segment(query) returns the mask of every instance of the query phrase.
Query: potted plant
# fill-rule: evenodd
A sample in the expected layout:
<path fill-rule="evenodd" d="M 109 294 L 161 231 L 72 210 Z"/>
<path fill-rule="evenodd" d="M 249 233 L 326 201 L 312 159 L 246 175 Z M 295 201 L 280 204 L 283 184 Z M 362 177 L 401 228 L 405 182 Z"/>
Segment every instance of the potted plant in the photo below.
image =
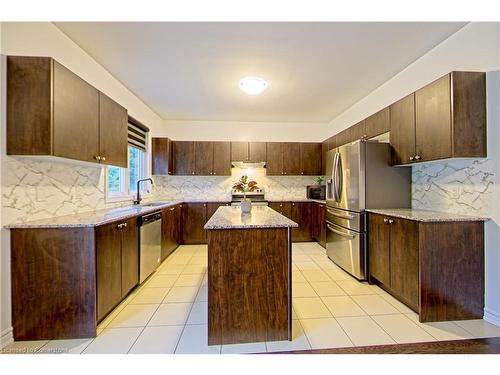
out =
<path fill-rule="evenodd" d="M 244 197 L 240 205 L 242 213 L 251 213 L 251 200 L 246 198 L 246 192 L 252 192 L 258 188 L 256 181 L 248 181 L 248 176 L 244 175 L 233 185 L 233 189 L 239 192 L 242 192 Z"/>

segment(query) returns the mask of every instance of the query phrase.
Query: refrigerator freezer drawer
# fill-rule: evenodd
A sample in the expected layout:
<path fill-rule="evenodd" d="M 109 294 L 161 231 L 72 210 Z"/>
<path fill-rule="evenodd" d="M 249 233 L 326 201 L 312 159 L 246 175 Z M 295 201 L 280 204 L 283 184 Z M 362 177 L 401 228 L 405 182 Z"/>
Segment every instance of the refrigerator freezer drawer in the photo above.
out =
<path fill-rule="evenodd" d="M 331 223 L 339 225 L 345 228 L 359 232 L 363 232 L 366 230 L 365 223 L 365 212 L 355 212 L 343 210 L 327 206 L 326 209 L 326 220 Z"/>
<path fill-rule="evenodd" d="M 366 280 L 367 274 L 366 241 L 365 233 L 348 230 L 333 223 L 327 221 L 327 254 L 330 259 L 340 267 L 355 277 L 360 280 Z"/>

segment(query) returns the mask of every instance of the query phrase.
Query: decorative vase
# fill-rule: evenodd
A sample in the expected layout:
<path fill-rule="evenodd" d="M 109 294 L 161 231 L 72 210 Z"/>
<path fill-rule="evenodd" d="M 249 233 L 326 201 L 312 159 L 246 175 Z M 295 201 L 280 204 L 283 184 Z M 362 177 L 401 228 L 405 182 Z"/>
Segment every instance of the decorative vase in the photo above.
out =
<path fill-rule="evenodd" d="M 252 208 L 251 201 L 252 200 L 246 199 L 245 199 L 240 202 L 241 211 L 244 215 L 246 213 L 250 213 Z"/>

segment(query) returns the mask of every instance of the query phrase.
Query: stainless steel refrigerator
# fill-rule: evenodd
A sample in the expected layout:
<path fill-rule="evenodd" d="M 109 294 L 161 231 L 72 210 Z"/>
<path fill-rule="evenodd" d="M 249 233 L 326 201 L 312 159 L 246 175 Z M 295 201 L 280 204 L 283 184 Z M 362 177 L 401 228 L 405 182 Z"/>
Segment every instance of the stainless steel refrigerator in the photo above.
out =
<path fill-rule="evenodd" d="M 327 255 L 332 261 L 359 280 L 366 280 L 368 275 L 367 230 L 366 209 L 387 208 L 407 208 L 411 206 L 411 168 L 390 166 L 390 144 L 374 141 L 357 141 L 339 147 L 328 152 L 326 160 L 327 202 L 326 222 L 327 230 Z"/>

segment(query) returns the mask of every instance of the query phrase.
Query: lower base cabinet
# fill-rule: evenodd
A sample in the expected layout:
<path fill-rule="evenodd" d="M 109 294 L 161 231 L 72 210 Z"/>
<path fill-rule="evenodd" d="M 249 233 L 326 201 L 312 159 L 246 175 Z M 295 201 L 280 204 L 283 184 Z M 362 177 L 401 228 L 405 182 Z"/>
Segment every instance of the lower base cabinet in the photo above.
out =
<path fill-rule="evenodd" d="M 206 244 L 207 242 L 204 226 L 208 220 L 220 206 L 227 206 L 231 204 L 227 202 L 190 202 L 182 204 L 182 244 Z"/>
<path fill-rule="evenodd" d="M 474 319 L 482 319 L 484 306 L 484 222 L 423 222 L 370 213 L 368 218 L 369 232 L 369 281 L 377 284 L 418 313 L 420 322 Z"/>
<path fill-rule="evenodd" d="M 33 228 L 11 229 L 12 309 L 13 333 L 15 341 L 30 340 L 72 339 L 95 337 L 97 324 L 139 283 L 139 255 L 137 218 L 130 218 L 95 227 L 55 228 Z"/>
<path fill-rule="evenodd" d="M 179 204 L 172 207 L 168 207 L 162 210 L 162 220 L 161 261 L 163 262 L 179 245 L 181 241 L 182 229 L 182 205 Z"/>
<path fill-rule="evenodd" d="M 326 205 L 321 203 L 313 202 L 311 205 L 311 236 L 313 240 L 319 243 L 322 247 L 326 247 Z"/>
<path fill-rule="evenodd" d="M 269 207 L 297 223 L 300 227 L 292 229 L 292 242 L 307 242 L 312 240 L 313 238 L 312 234 L 314 218 L 314 211 L 312 205 L 315 203 L 309 202 L 269 202 Z M 325 229 L 324 235 L 326 243 L 326 227 Z"/>

